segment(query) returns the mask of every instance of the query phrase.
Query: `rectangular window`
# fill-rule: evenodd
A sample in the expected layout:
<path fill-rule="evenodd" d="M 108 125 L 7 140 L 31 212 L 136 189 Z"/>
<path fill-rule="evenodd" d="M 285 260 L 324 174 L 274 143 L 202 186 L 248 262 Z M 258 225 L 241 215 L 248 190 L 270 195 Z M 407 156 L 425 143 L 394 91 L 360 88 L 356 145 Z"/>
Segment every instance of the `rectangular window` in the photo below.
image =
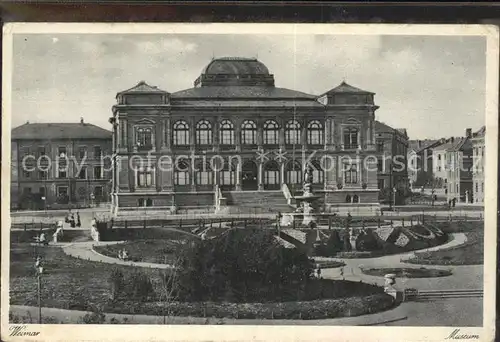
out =
<path fill-rule="evenodd" d="M 198 171 L 196 174 L 196 178 L 197 184 L 202 185 L 209 185 L 213 184 L 213 175 L 211 171 Z"/>
<path fill-rule="evenodd" d="M 438 166 L 438 171 L 441 171 L 441 166 Z"/>
<path fill-rule="evenodd" d="M 67 178 L 67 173 L 66 169 L 59 169 L 58 172 L 58 178 Z"/>
<path fill-rule="evenodd" d="M 68 196 L 68 187 L 66 186 L 58 186 L 57 189 L 57 193 L 58 197 L 63 197 L 64 195 L 64 197 Z"/>
<path fill-rule="evenodd" d="M 479 190 L 479 185 L 476 181 L 475 186 L 475 191 L 478 192 Z"/>
<path fill-rule="evenodd" d="M 101 166 L 94 166 L 94 179 L 102 179 L 102 170 Z"/>
<path fill-rule="evenodd" d="M 441 161 L 441 154 L 438 154 L 438 160 Z"/>
<path fill-rule="evenodd" d="M 102 155 L 102 150 L 100 146 L 95 146 L 94 149 L 94 158 L 97 159 L 101 159 Z"/>
<path fill-rule="evenodd" d="M 231 185 L 235 184 L 235 172 L 233 171 L 221 171 L 221 185 Z"/>
<path fill-rule="evenodd" d="M 40 187 L 39 189 L 39 193 L 42 197 L 45 196 L 45 187 Z"/>
<path fill-rule="evenodd" d="M 32 192 L 31 187 L 25 187 L 27 188 L 23 188 L 23 193 L 26 195 L 32 194 L 30 193 Z"/>
<path fill-rule="evenodd" d="M 313 183 L 318 184 L 324 183 L 323 182 L 323 176 L 324 174 L 322 170 L 313 170 L 312 174 L 313 178 Z"/>
<path fill-rule="evenodd" d="M 344 172 L 345 178 L 345 183 L 348 184 L 354 184 L 358 183 L 358 177 L 357 166 L 355 165 L 347 165 Z"/>
<path fill-rule="evenodd" d="M 94 189 L 94 195 L 97 199 L 98 198 L 103 196 L 103 187 L 101 186 L 96 186 Z"/>
<path fill-rule="evenodd" d="M 83 146 L 79 147 L 79 158 L 82 159 L 86 158 L 87 152 L 87 148 L 86 146 Z"/>
<path fill-rule="evenodd" d="M 271 185 L 275 185 L 279 184 L 279 171 L 265 171 L 264 174 L 264 184 Z"/>
<path fill-rule="evenodd" d="M 137 187 L 150 187 L 154 185 L 153 169 L 152 171 L 152 169 L 148 167 L 149 168 L 142 168 L 137 171 Z"/>
<path fill-rule="evenodd" d="M 384 170 L 383 160 L 382 159 L 378 159 L 377 168 L 378 172 L 383 172 Z"/>
<path fill-rule="evenodd" d="M 383 152 L 384 150 L 384 142 L 377 142 L 377 152 Z"/>
<path fill-rule="evenodd" d="M 44 180 L 48 179 L 48 172 L 46 171 L 40 170 L 38 173 L 38 177 L 40 180 Z"/>
<path fill-rule="evenodd" d="M 86 167 L 82 167 L 80 171 L 79 170 L 78 178 L 81 179 L 87 179 L 87 169 Z"/>
<path fill-rule="evenodd" d="M 484 192 L 484 183 L 485 182 L 481 183 L 481 192 L 485 193 Z"/>
<path fill-rule="evenodd" d="M 301 171 L 299 170 L 291 170 L 287 171 L 287 177 L 289 184 L 297 184 L 301 183 L 302 179 L 301 178 Z"/>
<path fill-rule="evenodd" d="M 189 172 L 185 171 L 177 171 L 175 172 L 174 181 L 175 185 L 186 185 L 190 184 L 189 181 Z"/>
<path fill-rule="evenodd" d="M 384 189 L 385 185 L 384 183 L 384 179 L 379 179 L 378 182 L 378 189 Z"/>

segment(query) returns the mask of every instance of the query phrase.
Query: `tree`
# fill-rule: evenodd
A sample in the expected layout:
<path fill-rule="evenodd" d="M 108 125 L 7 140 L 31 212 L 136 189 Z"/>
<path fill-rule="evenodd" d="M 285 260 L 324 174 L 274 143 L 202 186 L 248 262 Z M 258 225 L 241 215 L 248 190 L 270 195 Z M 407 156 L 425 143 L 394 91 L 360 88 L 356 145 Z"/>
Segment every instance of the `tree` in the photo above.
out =
<path fill-rule="evenodd" d="M 178 279 L 179 270 L 178 270 L 180 258 L 177 257 L 172 264 L 172 268 L 161 273 L 161 280 L 158 293 L 160 302 L 164 303 L 162 312 L 163 318 L 163 324 L 166 324 L 166 317 L 171 315 L 171 303 L 178 299 L 179 292 Z"/>
<path fill-rule="evenodd" d="M 278 243 L 272 231 L 257 229 L 232 229 L 215 239 L 194 242 L 191 246 L 185 248 L 180 260 L 178 279 L 179 290 L 180 296 L 187 300 L 199 301 L 212 300 L 223 300 L 242 301 L 278 298 L 286 293 L 290 288 L 299 289 L 310 279 L 313 269 L 313 264 L 304 251 L 296 248 L 289 249 L 285 248 Z"/>

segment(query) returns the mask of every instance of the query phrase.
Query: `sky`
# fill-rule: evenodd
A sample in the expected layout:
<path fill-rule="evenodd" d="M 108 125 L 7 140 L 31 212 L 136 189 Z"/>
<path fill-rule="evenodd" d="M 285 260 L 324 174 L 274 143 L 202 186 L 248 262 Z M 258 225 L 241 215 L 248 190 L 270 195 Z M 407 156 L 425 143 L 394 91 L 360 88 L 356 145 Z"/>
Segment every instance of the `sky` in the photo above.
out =
<path fill-rule="evenodd" d="M 276 86 L 319 95 L 345 81 L 353 86 L 376 93 L 374 102 L 381 107 L 376 113 L 376 119 L 396 128 L 406 128 L 410 139 L 418 139 L 463 136 L 466 128 L 479 129 L 485 122 L 486 38 L 476 36 L 312 35 L 152 34 L 15 34 L 13 47 L 12 122 L 13 127 L 29 122 L 79 122 L 81 116 L 87 122 L 110 129 L 108 122 L 117 92 L 133 87 L 141 80 L 171 93 L 192 87 L 194 81 L 213 57 L 255 57 L 265 64 L 275 77 Z"/>

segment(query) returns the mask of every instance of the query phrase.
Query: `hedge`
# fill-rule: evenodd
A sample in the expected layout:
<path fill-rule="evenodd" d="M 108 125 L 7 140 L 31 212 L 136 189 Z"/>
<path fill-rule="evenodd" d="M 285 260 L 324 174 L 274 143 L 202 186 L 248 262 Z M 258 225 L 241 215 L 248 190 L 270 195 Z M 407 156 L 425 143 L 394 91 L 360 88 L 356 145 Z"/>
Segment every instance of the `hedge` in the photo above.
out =
<path fill-rule="evenodd" d="M 173 302 L 166 304 L 160 302 L 144 303 L 138 306 L 136 302 L 123 302 L 114 304 L 105 309 L 109 312 L 139 314 L 179 316 L 227 318 L 238 319 L 302 319 L 307 320 L 358 316 L 378 312 L 392 308 L 395 304 L 394 298 L 383 293 L 360 297 L 292 302 L 270 303 L 226 303 L 204 302 L 193 303 L 183 302 Z"/>

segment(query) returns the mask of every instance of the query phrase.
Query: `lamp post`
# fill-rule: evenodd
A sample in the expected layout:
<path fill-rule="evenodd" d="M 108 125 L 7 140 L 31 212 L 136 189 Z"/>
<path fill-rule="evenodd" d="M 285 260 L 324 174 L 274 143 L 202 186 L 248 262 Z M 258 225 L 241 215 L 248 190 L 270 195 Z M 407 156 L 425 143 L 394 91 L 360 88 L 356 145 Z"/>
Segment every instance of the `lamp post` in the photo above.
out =
<path fill-rule="evenodd" d="M 41 258 L 40 256 L 37 256 L 35 264 L 35 268 L 37 273 L 37 283 L 38 303 L 38 312 L 39 310 L 38 317 L 38 324 L 42 324 L 41 302 L 41 276 L 43 272 L 43 268 Z"/>
<path fill-rule="evenodd" d="M 394 187 L 392 193 L 392 201 L 394 210 L 397 208 L 395 208 L 396 206 L 396 187 Z"/>

